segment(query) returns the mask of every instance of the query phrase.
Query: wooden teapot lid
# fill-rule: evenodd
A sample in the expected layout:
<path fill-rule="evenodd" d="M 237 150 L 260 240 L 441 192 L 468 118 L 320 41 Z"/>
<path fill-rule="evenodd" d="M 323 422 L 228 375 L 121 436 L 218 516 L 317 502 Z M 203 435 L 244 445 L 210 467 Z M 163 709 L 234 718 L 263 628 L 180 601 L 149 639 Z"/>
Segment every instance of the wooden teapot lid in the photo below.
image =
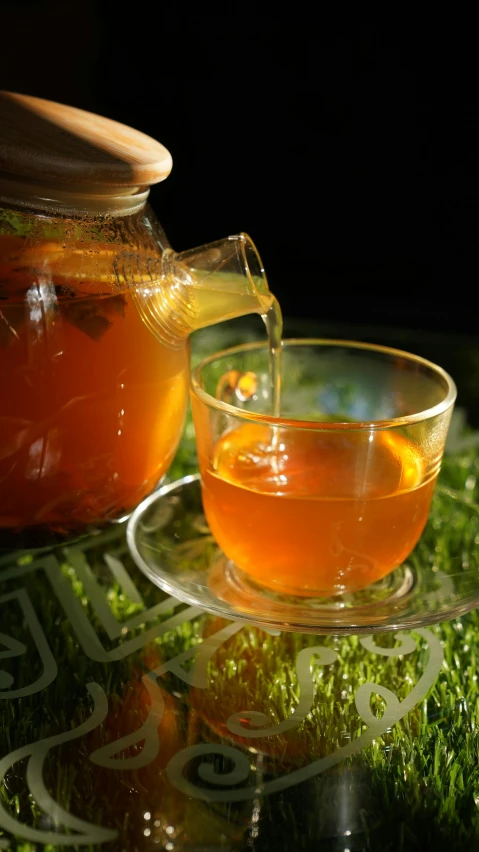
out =
<path fill-rule="evenodd" d="M 131 187 L 148 186 L 164 180 L 172 169 L 171 155 L 165 147 L 147 135 L 120 123 L 77 108 L 30 96 L 0 90 L 0 173 L 6 176 L 25 178 L 48 184 L 99 186 L 124 187 L 126 192 Z"/>

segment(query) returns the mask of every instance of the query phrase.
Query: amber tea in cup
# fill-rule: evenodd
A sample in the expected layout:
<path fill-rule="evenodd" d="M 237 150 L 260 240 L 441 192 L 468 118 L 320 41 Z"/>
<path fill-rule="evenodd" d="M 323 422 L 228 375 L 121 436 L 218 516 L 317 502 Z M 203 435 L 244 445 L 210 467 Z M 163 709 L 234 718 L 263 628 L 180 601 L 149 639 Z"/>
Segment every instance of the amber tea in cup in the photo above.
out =
<path fill-rule="evenodd" d="M 426 524 L 456 394 L 453 380 L 441 368 L 417 356 L 384 347 L 342 341 L 292 340 L 283 343 L 280 416 L 273 416 L 268 344 L 247 344 L 209 357 L 193 371 L 191 396 L 202 485 L 203 506 L 210 529 L 224 554 L 255 584 L 281 594 L 324 597 L 359 590 L 388 575 L 411 554 Z"/>

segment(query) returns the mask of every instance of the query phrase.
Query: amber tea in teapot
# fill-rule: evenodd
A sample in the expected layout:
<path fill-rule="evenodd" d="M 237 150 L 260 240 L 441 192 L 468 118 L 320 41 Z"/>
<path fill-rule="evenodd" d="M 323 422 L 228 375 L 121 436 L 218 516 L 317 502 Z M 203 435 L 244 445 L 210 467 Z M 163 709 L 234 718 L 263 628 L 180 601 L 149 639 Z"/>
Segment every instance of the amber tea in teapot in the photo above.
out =
<path fill-rule="evenodd" d="M 0 284 L 0 355 L 3 376 L 0 385 L 0 527 L 11 529 L 43 526 L 62 535 L 126 513 L 154 488 L 171 461 L 181 431 L 187 398 L 188 366 L 188 347 L 169 348 L 154 338 L 143 321 L 128 291 L 108 295 L 102 282 L 83 277 L 71 297 L 69 277 L 56 274 L 54 245 L 35 246 L 33 257 L 27 258 L 18 238 L 0 237 L 0 280 L 9 284 Z M 34 282 L 22 266 L 26 262 L 41 270 L 42 261 L 49 266 L 49 276 Z"/>

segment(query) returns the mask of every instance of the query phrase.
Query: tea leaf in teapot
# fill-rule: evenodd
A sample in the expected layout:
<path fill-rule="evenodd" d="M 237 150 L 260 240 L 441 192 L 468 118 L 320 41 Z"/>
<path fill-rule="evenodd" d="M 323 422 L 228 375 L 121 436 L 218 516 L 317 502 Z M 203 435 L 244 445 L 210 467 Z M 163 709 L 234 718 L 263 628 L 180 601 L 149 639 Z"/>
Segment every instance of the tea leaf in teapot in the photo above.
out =
<path fill-rule="evenodd" d="M 92 340 L 99 341 L 112 325 L 115 317 L 124 317 L 126 306 L 126 297 L 120 294 L 114 296 L 101 298 L 72 300 L 67 302 L 62 302 L 62 312 L 64 316 L 70 323 L 89 336 Z"/>

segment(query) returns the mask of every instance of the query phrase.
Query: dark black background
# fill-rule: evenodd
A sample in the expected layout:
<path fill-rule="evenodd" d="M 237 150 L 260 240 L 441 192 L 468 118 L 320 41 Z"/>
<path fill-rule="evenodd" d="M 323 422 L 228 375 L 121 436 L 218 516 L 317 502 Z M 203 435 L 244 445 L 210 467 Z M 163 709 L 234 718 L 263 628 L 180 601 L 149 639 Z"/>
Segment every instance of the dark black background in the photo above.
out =
<path fill-rule="evenodd" d="M 478 73 L 472 23 L 464 20 L 451 32 L 447 19 L 440 34 L 407 19 L 391 28 L 349 21 L 345 8 L 344 20 L 333 26 L 290 6 L 287 14 L 254 14 L 241 6 L 225 6 L 222 14 L 176 12 L 161 4 L 120 5 L 86 0 L 75 7 L 53 0 L 1 4 L 2 48 L 0 55 L 0 88 L 33 94 L 78 106 L 132 125 L 162 141 L 174 156 L 172 175 L 152 191 L 151 201 L 174 249 L 182 250 L 243 230 L 253 237 L 263 258 L 271 286 L 287 316 L 380 326 L 475 333 L 477 325 L 474 292 L 477 288 L 478 112 L 475 78 Z"/>

